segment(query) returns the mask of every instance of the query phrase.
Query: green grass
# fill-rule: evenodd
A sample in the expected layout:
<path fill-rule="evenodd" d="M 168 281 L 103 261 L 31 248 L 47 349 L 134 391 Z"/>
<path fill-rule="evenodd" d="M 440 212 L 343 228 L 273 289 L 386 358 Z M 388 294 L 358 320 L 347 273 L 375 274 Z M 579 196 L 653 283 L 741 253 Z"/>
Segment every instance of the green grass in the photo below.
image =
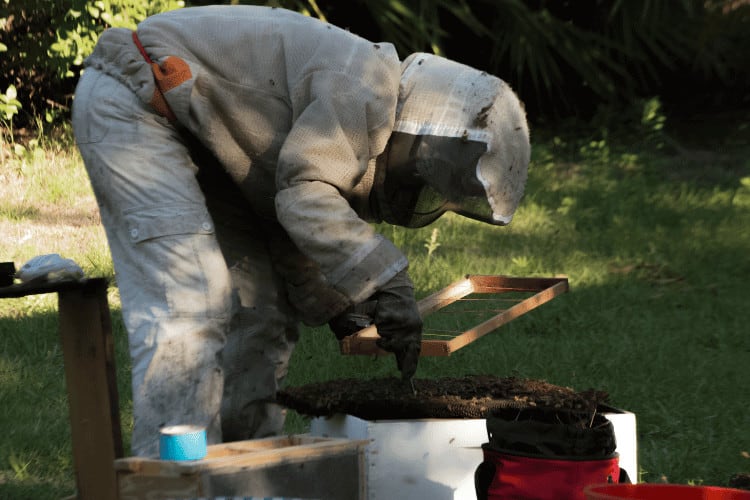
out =
<path fill-rule="evenodd" d="M 526 276 L 568 275 L 571 291 L 445 358 L 423 358 L 416 377 L 441 377 L 480 373 L 541 379 L 580 390 L 593 388 L 609 392 L 611 404 L 637 414 L 640 480 L 725 485 L 732 474 L 750 471 L 750 450 L 747 383 L 750 378 L 750 294 L 750 169 L 749 124 L 745 119 L 715 141 L 683 142 L 687 149 L 670 147 L 660 134 L 585 132 L 581 141 L 542 132 L 535 133 L 533 163 L 525 199 L 511 226 L 497 229 L 455 216 L 446 216 L 431 227 L 413 231 L 381 225 L 380 229 L 410 257 L 412 277 L 422 297 L 469 273 Z M 62 362 L 57 336 L 54 297 L 42 296 L 0 301 L 0 426 L 7 434 L 0 442 L 0 498 L 59 498 L 74 492 Z M 76 260 L 89 275 L 113 275 L 94 201 L 75 151 L 48 146 L 43 157 L 10 158 L 0 170 L 0 260 L 14 260 L 18 266 L 34 255 L 56 252 Z M 346 377 L 376 377 L 396 374 L 392 358 L 340 357 L 334 337 L 324 328 L 306 329 L 294 354 L 287 384 L 295 385 Z M 121 405 L 127 440 L 131 416 L 126 336 L 121 322 L 117 290 L 110 292 L 117 346 Z M 292 412 L 287 427 L 292 432 L 305 431 L 306 420 Z"/>

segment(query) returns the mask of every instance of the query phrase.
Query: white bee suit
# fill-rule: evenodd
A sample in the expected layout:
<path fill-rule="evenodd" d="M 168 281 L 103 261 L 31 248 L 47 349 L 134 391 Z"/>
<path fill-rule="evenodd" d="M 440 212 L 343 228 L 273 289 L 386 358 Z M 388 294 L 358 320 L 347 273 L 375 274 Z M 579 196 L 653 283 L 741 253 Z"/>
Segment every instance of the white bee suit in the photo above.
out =
<path fill-rule="evenodd" d="M 320 326 L 349 307 L 367 299 L 408 268 L 407 258 L 389 241 L 376 233 L 370 222 L 384 220 L 400 207 L 386 207 L 388 195 L 379 195 L 389 160 L 389 144 L 396 120 L 399 91 L 404 89 L 401 64 L 392 44 L 369 42 L 335 26 L 283 9 L 252 6 L 207 6 L 181 9 L 153 16 L 140 23 L 136 32 L 114 28 L 103 32 L 77 86 L 72 125 L 99 204 L 114 263 L 131 352 L 134 419 L 133 454 L 155 455 L 160 426 L 183 423 L 205 425 L 211 442 L 259 437 L 280 432 L 284 414 L 273 402 L 298 335 L 298 321 Z M 409 112 L 398 119 L 407 124 Z"/>

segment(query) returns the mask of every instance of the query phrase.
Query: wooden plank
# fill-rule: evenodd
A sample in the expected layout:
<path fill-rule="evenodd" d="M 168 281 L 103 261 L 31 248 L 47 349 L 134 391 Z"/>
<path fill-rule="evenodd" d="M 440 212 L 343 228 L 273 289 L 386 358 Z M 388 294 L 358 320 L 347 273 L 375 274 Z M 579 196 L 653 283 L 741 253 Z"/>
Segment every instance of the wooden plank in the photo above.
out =
<path fill-rule="evenodd" d="M 365 444 L 367 442 L 355 442 L 344 440 L 314 443 L 233 455 L 211 460 L 205 460 L 203 464 L 195 464 L 194 470 L 241 469 L 271 467 L 279 464 L 308 462 L 335 455 L 350 452 Z"/>
<path fill-rule="evenodd" d="M 499 293 L 516 291 L 521 292 L 537 292 L 551 287 L 561 282 L 567 283 L 567 278 L 561 277 L 548 278 L 538 277 L 517 277 L 484 275 L 468 275 L 467 277 L 471 282 L 476 293 Z"/>
<path fill-rule="evenodd" d="M 439 291 L 418 301 L 418 308 L 422 317 L 432 313 L 474 292 L 474 281 L 468 275 L 466 277 L 451 284 Z"/>
<path fill-rule="evenodd" d="M 59 330 L 62 347 L 71 426 L 71 432 L 78 496 L 79 500 L 117 499 L 116 475 L 112 465 L 114 460 L 123 456 L 114 363 L 114 348 L 112 339 L 110 317 L 106 294 L 106 281 L 89 282 L 86 286 L 61 289 L 58 294 L 59 318 Z"/>
<path fill-rule="evenodd" d="M 379 337 L 360 337 L 350 336 L 341 341 L 340 346 L 342 354 L 371 355 L 377 355 L 379 356 L 392 354 L 387 351 L 383 350 L 377 346 L 376 341 Z M 438 340 L 426 339 L 422 341 L 420 356 L 445 356 L 450 354 L 449 347 L 446 341 Z"/>
<path fill-rule="evenodd" d="M 214 459 L 223 459 L 228 456 L 240 454 L 280 448 L 318 442 L 324 439 L 311 437 L 304 439 L 299 436 L 284 436 L 209 445 L 207 449 L 207 453 L 205 458 L 197 462 L 165 461 L 152 457 L 128 457 L 115 461 L 115 470 L 137 472 L 145 474 L 159 474 L 171 470 L 180 475 L 195 465 L 192 464 L 205 464 Z"/>
<path fill-rule="evenodd" d="M 558 295 L 567 291 L 567 281 L 561 281 L 520 302 L 514 306 L 496 315 L 473 328 L 466 331 L 447 342 L 448 352 L 452 353 L 470 343 L 514 319 L 547 302 Z"/>
<path fill-rule="evenodd" d="M 84 289 L 106 285 L 107 281 L 103 278 L 92 278 L 79 280 L 68 279 L 49 282 L 40 280 L 34 280 L 24 283 L 18 283 L 10 286 L 0 287 L 0 298 L 18 298 L 31 295 L 54 293 L 62 291 Z"/>
<path fill-rule="evenodd" d="M 365 484 L 364 450 L 369 441 L 298 435 L 211 445 L 206 459 L 187 462 L 166 461 L 144 457 L 129 457 L 115 461 L 120 500 L 183 498 L 247 495 L 258 496 L 295 496 L 346 500 L 364 498 Z"/>
<path fill-rule="evenodd" d="M 218 444 L 208 446 L 206 458 L 194 461 L 167 461 L 149 457 L 128 457 L 114 461 L 115 471 L 133 472 L 143 475 L 162 475 L 166 476 L 190 474 L 212 469 L 231 467 L 256 467 L 267 466 L 282 462 L 313 460 L 321 457 L 357 449 L 365 445 L 368 441 L 315 437 L 304 435 L 298 435 Z"/>

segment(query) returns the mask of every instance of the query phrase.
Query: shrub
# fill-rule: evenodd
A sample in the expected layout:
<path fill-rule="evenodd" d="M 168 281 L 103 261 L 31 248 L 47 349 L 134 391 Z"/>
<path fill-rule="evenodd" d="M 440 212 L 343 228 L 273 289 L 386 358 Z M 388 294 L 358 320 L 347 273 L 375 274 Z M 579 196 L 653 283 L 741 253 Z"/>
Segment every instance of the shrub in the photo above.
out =
<path fill-rule="evenodd" d="M 750 0 L 676 0 L 672 2 L 584 0 L 573 2 L 550 2 L 542 0 L 284 0 L 251 1 L 231 0 L 222 3 L 266 4 L 292 9 L 327 20 L 372 40 L 393 42 L 402 57 L 417 50 L 438 53 L 493 73 L 508 81 L 524 99 L 532 119 L 560 114 L 592 114 L 603 105 L 619 105 L 645 97 L 658 96 L 667 109 L 686 109 L 725 105 L 750 105 L 750 97 L 745 90 L 750 84 L 750 67 L 745 58 L 750 49 Z M 31 122 L 40 115 L 51 121 L 66 117 L 83 58 L 90 52 L 100 32 L 108 26 L 133 27 L 148 15 L 180 7 L 222 2 L 207 0 L 99 0 L 92 2 L 80 0 L 0 0 L 0 51 L 5 50 L 0 61 L 0 90 L 15 87 L 24 111 L 13 118 L 18 122 Z"/>
<path fill-rule="evenodd" d="M 92 2 L 80 0 L 28 0 L 20 1 L 3 0 L 0 6 L 0 50 L 4 50 L 2 61 L 0 65 L 0 88 L 7 88 L 12 85 L 16 88 L 24 111 L 14 118 L 21 125 L 32 124 L 36 116 L 45 116 L 49 122 L 67 114 L 74 89 L 84 57 L 92 50 L 100 32 L 109 26 L 133 27 L 148 15 L 184 6 L 184 2 L 177 0 L 99 0 Z"/>

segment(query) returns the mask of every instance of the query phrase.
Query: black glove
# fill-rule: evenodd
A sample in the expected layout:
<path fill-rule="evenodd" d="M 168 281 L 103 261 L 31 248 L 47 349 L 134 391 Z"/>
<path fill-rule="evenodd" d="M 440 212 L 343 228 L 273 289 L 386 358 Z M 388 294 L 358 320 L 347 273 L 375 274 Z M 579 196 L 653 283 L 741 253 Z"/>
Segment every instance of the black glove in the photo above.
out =
<path fill-rule="evenodd" d="M 404 269 L 394 277 L 375 294 L 376 305 L 374 321 L 380 337 L 376 342 L 379 347 L 395 354 L 398 368 L 401 372 L 403 379 L 410 380 L 416 371 L 421 348 L 422 328 L 422 320 L 414 296 L 413 283 Z"/>
<path fill-rule="evenodd" d="M 422 320 L 414 296 L 413 285 L 406 270 L 403 270 L 382 287 L 367 301 L 350 308 L 329 322 L 329 326 L 336 336 L 341 339 L 356 332 L 374 322 L 380 337 L 376 342 L 379 347 L 395 354 L 398 368 L 402 372 L 402 379 L 411 379 L 416 371 L 421 348 Z"/>

